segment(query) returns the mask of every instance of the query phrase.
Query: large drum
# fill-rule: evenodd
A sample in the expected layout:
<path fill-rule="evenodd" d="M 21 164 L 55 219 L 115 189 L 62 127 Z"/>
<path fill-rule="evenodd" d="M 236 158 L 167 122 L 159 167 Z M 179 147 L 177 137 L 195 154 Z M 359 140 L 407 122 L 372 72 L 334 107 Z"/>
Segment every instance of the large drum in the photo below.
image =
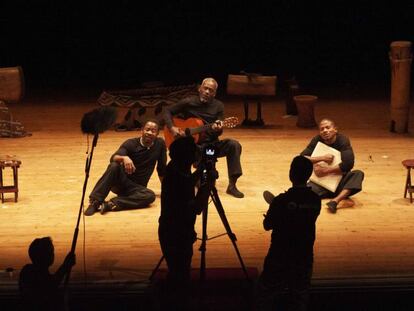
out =
<path fill-rule="evenodd" d="M 314 107 L 318 97 L 313 95 L 298 95 L 293 97 L 297 108 L 298 114 L 298 116 L 296 125 L 299 127 L 308 128 L 317 126 L 316 125 L 316 124 L 314 116 Z"/>
<path fill-rule="evenodd" d="M 407 41 L 395 41 L 391 43 L 389 55 L 391 68 L 391 99 L 390 120 L 391 118 L 390 131 L 398 133 L 404 133 L 408 131 L 408 125 L 410 109 L 409 102 L 410 102 L 411 66 L 412 61 L 411 46 L 411 42 Z"/>
<path fill-rule="evenodd" d="M 15 103 L 19 102 L 23 98 L 25 89 L 23 72 L 22 67 L 19 66 L 15 67 L 0 68 L 0 100 L 11 103 Z"/>

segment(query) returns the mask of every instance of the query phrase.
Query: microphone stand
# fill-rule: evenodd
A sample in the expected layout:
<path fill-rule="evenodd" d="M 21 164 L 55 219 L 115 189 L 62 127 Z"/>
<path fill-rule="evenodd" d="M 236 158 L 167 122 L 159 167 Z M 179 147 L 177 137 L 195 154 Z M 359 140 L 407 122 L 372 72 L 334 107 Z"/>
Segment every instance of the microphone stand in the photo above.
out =
<path fill-rule="evenodd" d="M 85 167 L 85 177 L 83 187 L 82 196 L 80 204 L 76 226 L 74 232 L 70 253 L 75 253 L 79 230 L 79 226 L 81 217 L 83 211 L 85 194 L 89 177 L 89 174 L 92 161 L 94 149 L 96 147 L 99 135 L 100 134 L 96 133 L 93 139 L 91 151 L 88 156 L 86 160 Z M 70 266 L 65 276 L 64 281 L 63 287 L 64 295 L 64 300 L 65 310 L 69 310 L 68 303 L 68 285 L 72 268 L 72 266 Z"/>

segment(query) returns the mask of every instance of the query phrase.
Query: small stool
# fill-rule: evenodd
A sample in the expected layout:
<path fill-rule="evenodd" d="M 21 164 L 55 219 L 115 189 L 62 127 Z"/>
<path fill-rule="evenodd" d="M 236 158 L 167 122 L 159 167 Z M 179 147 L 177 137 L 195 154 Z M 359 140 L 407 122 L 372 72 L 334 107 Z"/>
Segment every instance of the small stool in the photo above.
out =
<path fill-rule="evenodd" d="M 314 114 L 314 106 L 318 98 L 317 96 L 309 95 L 297 95 L 293 97 L 297 108 L 298 113 L 298 117 L 296 125 L 299 127 L 307 128 L 314 127 L 317 125 L 315 121 Z"/>
<path fill-rule="evenodd" d="M 21 161 L 19 160 L 14 156 L 0 156 L 0 194 L 2 203 L 4 203 L 4 193 L 9 193 L 14 192 L 15 196 L 15 202 L 17 202 L 18 196 L 18 168 L 20 167 Z M 5 186 L 3 184 L 3 171 L 6 167 L 10 167 L 13 171 L 13 185 Z"/>
<path fill-rule="evenodd" d="M 413 201 L 412 193 L 414 190 L 414 189 L 411 183 L 411 169 L 414 168 L 414 159 L 407 159 L 403 161 L 402 162 L 403 166 L 407 169 L 407 175 L 405 184 L 404 197 L 405 199 L 407 195 L 407 193 L 409 193 L 410 199 L 410 203 L 414 202 Z"/>

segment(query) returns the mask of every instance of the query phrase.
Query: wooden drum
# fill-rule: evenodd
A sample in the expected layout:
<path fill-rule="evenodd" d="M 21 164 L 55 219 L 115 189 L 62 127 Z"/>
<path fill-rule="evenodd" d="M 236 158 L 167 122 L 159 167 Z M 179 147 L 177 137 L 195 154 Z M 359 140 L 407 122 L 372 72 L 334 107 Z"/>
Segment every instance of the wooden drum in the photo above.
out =
<path fill-rule="evenodd" d="M 24 95 L 25 88 L 24 81 L 23 71 L 21 67 L 17 66 L 18 67 L 10 67 L 0 68 L 0 100 L 11 103 L 15 103 L 20 102 Z"/>
<path fill-rule="evenodd" d="M 411 47 L 412 45 L 410 41 L 395 41 L 391 43 L 389 52 L 391 68 L 391 103 L 390 116 L 391 118 L 390 131 L 398 133 L 406 133 L 408 129 L 410 109 L 410 104 L 411 66 L 412 60 Z"/>
<path fill-rule="evenodd" d="M 297 108 L 298 113 L 298 117 L 296 125 L 299 127 L 307 128 L 314 127 L 317 125 L 315 121 L 314 114 L 314 107 L 316 102 L 318 98 L 317 96 L 309 95 L 298 95 L 293 97 Z"/>

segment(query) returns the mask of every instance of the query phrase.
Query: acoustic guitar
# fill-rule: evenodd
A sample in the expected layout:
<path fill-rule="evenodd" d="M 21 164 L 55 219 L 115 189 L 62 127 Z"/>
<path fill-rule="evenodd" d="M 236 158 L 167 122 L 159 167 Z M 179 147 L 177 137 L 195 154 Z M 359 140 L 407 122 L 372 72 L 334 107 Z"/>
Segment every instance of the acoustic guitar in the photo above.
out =
<path fill-rule="evenodd" d="M 197 144 L 200 140 L 200 135 L 209 129 L 210 129 L 214 122 L 205 124 L 201 119 L 195 118 L 182 119 L 173 117 L 172 119 L 175 126 L 183 130 L 186 135 L 192 135 Z M 221 121 L 223 125 L 223 128 L 234 128 L 239 122 L 238 117 L 228 117 Z M 167 149 L 176 138 L 166 125 L 164 128 L 164 136 Z"/>

